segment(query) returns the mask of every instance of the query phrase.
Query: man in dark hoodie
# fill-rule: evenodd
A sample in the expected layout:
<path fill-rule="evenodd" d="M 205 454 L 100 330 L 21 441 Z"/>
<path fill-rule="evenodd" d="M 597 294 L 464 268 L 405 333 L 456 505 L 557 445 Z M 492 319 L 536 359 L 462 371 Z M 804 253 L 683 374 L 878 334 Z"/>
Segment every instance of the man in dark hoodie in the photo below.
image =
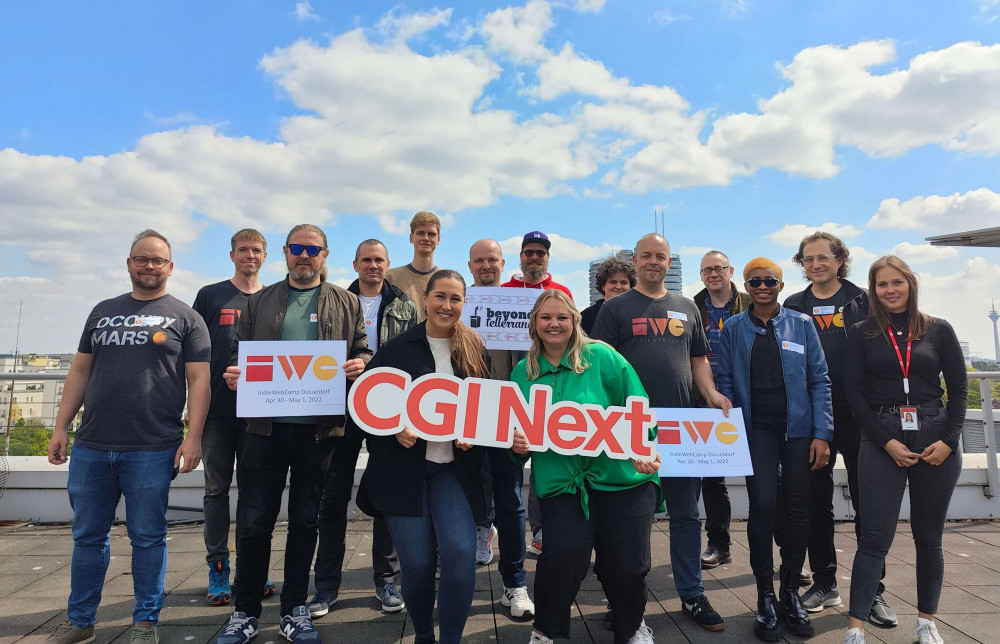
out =
<path fill-rule="evenodd" d="M 695 295 L 693 299 L 701 314 L 709 344 L 708 358 L 714 374 L 716 370 L 717 354 L 721 331 L 727 319 L 747 309 L 750 303 L 750 295 L 738 291 L 732 280 L 734 270 L 727 256 L 719 250 L 711 250 L 702 258 L 700 266 L 700 277 L 706 288 Z M 711 569 L 731 561 L 730 539 L 731 506 L 724 477 L 702 478 L 702 494 L 706 516 L 705 527 L 707 534 L 708 544 L 701 558 L 701 569 Z"/>
<path fill-rule="evenodd" d="M 314 567 L 316 592 L 308 607 L 313 618 L 326 614 L 338 597 L 346 546 L 347 509 L 350 501 L 356 466 L 365 434 L 349 419 L 343 437 L 333 438 L 332 450 L 324 458 L 324 484 L 318 518 L 318 550 Z M 419 322 L 417 306 L 401 289 L 385 280 L 390 264 L 386 247 L 378 239 L 368 239 L 359 244 L 353 266 L 359 277 L 346 289 L 360 299 L 369 349 L 376 352 L 388 341 Z M 399 569 L 398 558 L 383 516 L 375 516 L 373 529 L 372 562 L 376 596 L 385 612 L 399 612 L 406 606 L 396 586 Z"/>
<path fill-rule="evenodd" d="M 843 241 L 830 233 L 818 231 L 802 239 L 793 261 L 801 266 L 810 284 L 806 289 L 787 298 L 783 306 L 811 316 L 817 328 L 827 361 L 832 387 L 835 432 L 828 466 L 813 472 L 810 497 L 808 557 L 813 576 L 813 585 L 802 597 L 803 607 L 814 613 L 842 603 L 836 579 L 837 561 L 834 543 L 833 484 L 833 469 L 838 451 L 843 457 L 847 471 L 852 504 L 857 515 L 859 497 L 857 467 L 860 442 L 860 428 L 846 402 L 844 376 L 844 360 L 847 332 L 852 325 L 868 317 L 868 293 L 846 279 L 850 265 L 850 253 Z M 898 624 L 895 613 L 883 599 L 884 585 L 880 585 L 868 619 L 885 628 Z M 860 524 L 855 520 L 856 533 L 860 533 Z"/>

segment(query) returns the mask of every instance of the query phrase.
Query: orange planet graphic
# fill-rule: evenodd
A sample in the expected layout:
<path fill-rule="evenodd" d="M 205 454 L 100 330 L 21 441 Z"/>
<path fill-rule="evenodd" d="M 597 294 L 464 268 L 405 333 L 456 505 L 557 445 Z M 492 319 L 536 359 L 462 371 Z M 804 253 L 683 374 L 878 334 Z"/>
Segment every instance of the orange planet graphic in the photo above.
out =
<path fill-rule="evenodd" d="M 667 327 L 671 334 L 679 338 L 684 332 L 684 328 L 683 321 L 679 319 L 675 318 L 671 318 L 668 323 Z"/>
<path fill-rule="evenodd" d="M 152 337 L 152 341 L 156 344 L 164 344 L 167 339 L 167 334 L 163 331 L 156 331 Z"/>

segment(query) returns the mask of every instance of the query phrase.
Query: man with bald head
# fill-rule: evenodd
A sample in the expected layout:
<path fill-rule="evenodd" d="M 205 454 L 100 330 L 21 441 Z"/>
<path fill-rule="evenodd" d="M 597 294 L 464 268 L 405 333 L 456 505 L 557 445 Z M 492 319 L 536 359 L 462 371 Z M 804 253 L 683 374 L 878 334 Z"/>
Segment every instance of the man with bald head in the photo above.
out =
<path fill-rule="evenodd" d="M 513 618 L 534 615 L 534 605 L 528 596 L 524 567 L 525 549 L 525 511 L 522 498 L 523 467 L 511 459 L 506 448 L 486 448 L 487 456 L 483 465 L 484 496 L 487 502 L 488 514 L 494 517 L 477 526 L 477 563 L 486 564 L 492 561 L 491 524 L 495 525 L 499 541 L 500 561 L 498 567 L 505 589 L 500 603 L 508 607 Z M 482 239 L 471 245 L 468 265 L 473 277 L 473 286 L 499 286 L 505 263 L 500 245 L 493 239 Z M 516 354 L 508 350 L 489 350 L 493 377 L 500 380 L 509 380 Z"/>
<path fill-rule="evenodd" d="M 691 300 L 668 292 L 664 281 L 671 262 L 669 242 L 663 237 L 651 232 L 637 242 L 633 259 L 637 272 L 636 287 L 606 302 L 595 321 L 592 337 L 607 342 L 625 356 L 640 377 L 652 407 L 667 408 L 693 407 L 692 395 L 695 385 L 709 406 L 722 409 L 727 415 L 732 403 L 716 389 L 707 356 L 708 345 L 699 310 Z M 701 524 L 697 501 L 702 479 L 686 477 L 663 477 L 661 484 L 670 524 L 670 555 L 675 584 L 685 612 L 707 631 L 721 631 L 726 627 L 723 619 L 712 607 L 705 595 L 701 577 Z M 621 618 L 618 611 L 631 608 L 617 605 L 613 607 L 615 619 Z M 647 573 L 651 564 L 648 549 L 643 555 Z"/>

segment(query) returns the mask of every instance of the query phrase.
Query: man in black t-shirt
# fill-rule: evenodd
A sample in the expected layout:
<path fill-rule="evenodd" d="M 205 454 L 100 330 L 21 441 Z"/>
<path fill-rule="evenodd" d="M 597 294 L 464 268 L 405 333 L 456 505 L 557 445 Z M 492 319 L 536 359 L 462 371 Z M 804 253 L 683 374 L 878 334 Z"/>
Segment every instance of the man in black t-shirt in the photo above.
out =
<path fill-rule="evenodd" d="M 206 598 L 210 604 L 218 606 L 230 604 L 232 598 L 228 541 L 231 516 L 229 494 L 236 460 L 242 450 L 246 434 L 246 421 L 236 417 L 236 396 L 222 377 L 228 364 L 231 344 L 235 334 L 236 324 L 243 312 L 250 295 L 262 289 L 258 273 L 267 256 L 267 242 L 261 233 L 253 229 L 243 229 L 232 235 L 230 258 L 235 266 L 234 277 L 203 287 L 197 295 L 192 308 L 204 319 L 209 330 L 212 346 L 211 376 L 212 398 L 202 440 L 205 486 L 204 503 L 204 537 L 209 568 Z M 269 579 L 264 588 L 264 597 L 274 593 L 274 586 Z"/>
<path fill-rule="evenodd" d="M 167 293 L 166 284 L 173 268 L 170 245 L 162 234 L 146 229 L 135 238 L 127 262 L 133 291 L 99 303 L 89 315 L 63 390 L 63 398 L 47 453 L 50 464 L 70 463 L 67 489 L 73 510 L 73 549 L 67 621 L 57 626 L 46 640 L 55 644 L 93 642 L 96 616 L 110 556 L 110 531 L 120 497 L 125 497 L 127 529 L 131 545 L 135 602 L 131 641 L 158 643 L 156 626 L 163 603 L 166 565 L 167 500 L 173 475 L 192 471 L 200 463 L 200 438 L 209 403 L 209 337 L 204 322 L 190 307 Z M 82 422 L 68 460 L 68 425 L 84 405 Z M 189 420 L 186 438 L 182 418 L 187 389 Z"/>
<path fill-rule="evenodd" d="M 804 275 L 811 283 L 806 289 L 787 298 L 784 303 L 787 308 L 808 314 L 814 321 L 826 358 L 831 381 L 834 417 L 834 437 L 830 444 L 831 455 L 827 467 L 813 471 L 810 492 L 808 557 L 813 576 L 813 586 L 802 596 L 802 602 L 807 611 L 814 613 L 842 603 L 836 577 L 837 560 L 834 542 L 833 470 L 838 452 L 843 456 L 853 508 L 857 516 L 860 491 L 858 487 L 857 467 L 860 444 L 860 428 L 846 401 L 844 375 L 844 360 L 848 329 L 868 316 L 868 296 L 866 292 L 846 279 L 850 264 L 850 252 L 842 241 L 831 233 L 817 232 L 802 239 L 793 261 L 803 267 Z M 868 619 L 879 626 L 891 627 L 898 623 L 896 616 L 883 597 L 884 587 L 881 583 Z M 860 523 L 855 519 L 856 533 L 860 533 Z M 779 525 L 776 538 L 781 538 Z"/>

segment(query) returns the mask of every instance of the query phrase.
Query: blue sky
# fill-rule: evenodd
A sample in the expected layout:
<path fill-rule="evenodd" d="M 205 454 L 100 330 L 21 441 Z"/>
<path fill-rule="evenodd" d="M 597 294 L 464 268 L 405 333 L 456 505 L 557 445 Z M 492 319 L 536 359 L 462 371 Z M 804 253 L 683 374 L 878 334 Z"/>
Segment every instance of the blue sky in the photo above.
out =
<path fill-rule="evenodd" d="M 802 288 L 801 273 L 788 262 L 801 236 L 821 226 L 843 236 L 855 256 L 852 279 L 863 284 L 870 260 L 888 251 L 903 255 L 921 275 L 923 309 L 949 319 L 976 352 L 992 356 L 990 297 L 1000 298 L 998 250 L 929 248 L 924 237 L 1000 224 L 997 172 L 1000 147 L 1000 0 L 940 2 L 766 2 L 750 0 L 537 0 L 516 3 L 258 2 L 99 3 L 3 3 L 0 10 L 0 296 L 0 351 L 13 350 L 17 301 L 25 302 L 20 348 L 29 351 L 72 351 L 90 306 L 129 288 L 123 265 L 131 235 L 147 226 L 162 230 L 175 245 L 171 292 L 189 302 L 199 286 L 231 275 L 227 237 L 239 227 L 258 226 L 272 243 L 264 282 L 281 279 L 280 245 L 289 227 L 302 222 L 321 224 L 331 240 L 331 276 L 346 285 L 356 242 L 372 236 L 385 240 L 394 266 L 411 259 L 405 224 L 414 211 L 429 209 L 445 218 L 437 265 L 464 270 L 470 243 L 486 235 L 504 242 L 508 273 L 517 271 L 517 237 L 539 227 L 554 236 L 551 272 L 585 300 L 587 263 L 650 232 L 655 208 L 664 211 L 666 235 L 684 261 L 686 294 L 698 291 L 697 262 L 708 247 L 725 250 L 738 270 L 753 256 L 770 256 L 786 267 L 786 295 Z"/>

